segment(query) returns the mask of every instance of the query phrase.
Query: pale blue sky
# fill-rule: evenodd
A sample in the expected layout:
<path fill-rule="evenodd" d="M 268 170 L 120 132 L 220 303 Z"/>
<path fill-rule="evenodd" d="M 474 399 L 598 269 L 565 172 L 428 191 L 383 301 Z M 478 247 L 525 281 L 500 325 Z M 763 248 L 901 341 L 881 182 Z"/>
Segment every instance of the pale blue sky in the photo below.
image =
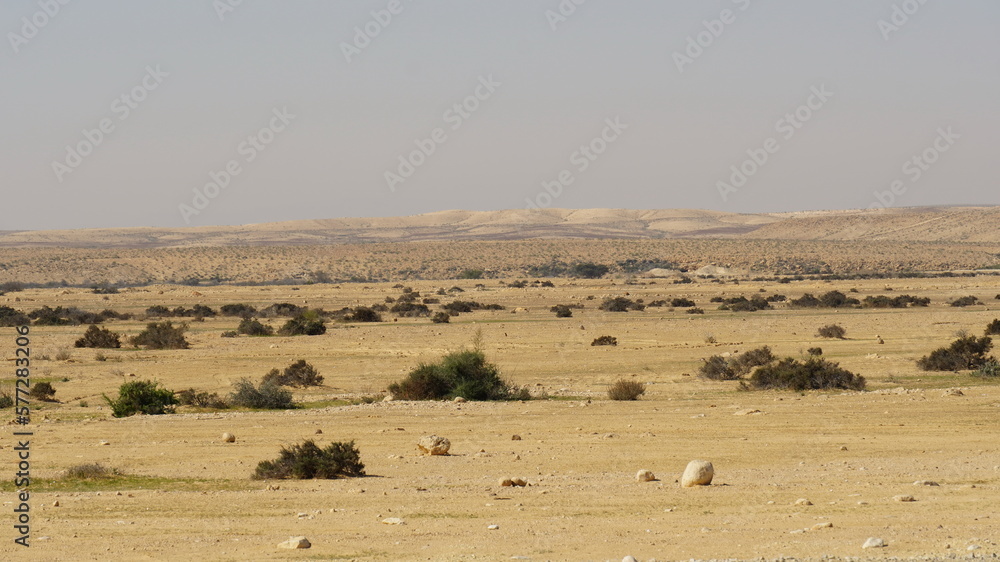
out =
<path fill-rule="evenodd" d="M 405 1 L 386 26 L 348 63 L 342 48 L 391 1 L 244 1 L 220 19 L 211 0 L 194 2 L 35 0 L 0 4 L 0 79 L 3 85 L 0 173 L 3 179 L 0 229 L 237 224 L 311 218 L 406 215 L 446 209 L 488 210 L 526 207 L 529 199 L 545 207 L 700 208 L 748 212 L 955 204 L 999 204 L 995 163 L 1000 134 L 1000 3 L 988 0 L 844 0 L 822 2 L 789 0 L 586 0 L 552 30 L 547 12 L 573 0 Z M 727 8 L 733 20 L 680 72 L 673 56 Z M 438 127 L 445 137 L 404 182 L 390 187 L 386 175 Z M 721 197 L 718 185 L 771 137 L 777 147 L 740 188 Z M 833 93 L 790 138 L 778 131 L 782 117 L 808 101 L 812 87 Z M 193 188 L 201 189 L 233 159 L 240 168 L 227 187 L 199 211 Z M 447 112 L 491 76 L 497 87 L 478 89 L 483 99 L 456 131 Z M 65 147 L 79 145 L 104 120 L 114 127 L 77 165 Z M 583 172 L 573 152 L 603 135 L 613 139 Z M 273 123 L 282 129 L 251 161 L 246 138 Z M 918 9 L 895 31 L 880 30 L 879 20 L 890 21 L 894 8 Z M 541 187 L 565 169 L 573 180 L 552 200 Z M 906 161 L 935 145 L 934 163 L 920 170 Z M 120 97 L 138 87 L 145 98 L 125 115 Z M 628 127 L 617 134 L 603 130 L 615 118 Z M 44 23 L 34 33 L 22 18 Z M 273 120 L 284 107 L 292 118 Z"/>

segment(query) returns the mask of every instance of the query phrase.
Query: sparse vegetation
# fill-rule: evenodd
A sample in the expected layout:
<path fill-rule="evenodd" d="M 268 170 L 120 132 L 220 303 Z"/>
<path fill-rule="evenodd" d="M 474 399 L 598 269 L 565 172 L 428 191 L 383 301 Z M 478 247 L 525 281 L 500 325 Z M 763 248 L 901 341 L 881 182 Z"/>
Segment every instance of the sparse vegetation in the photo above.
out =
<path fill-rule="evenodd" d="M 703 314 L 705 313 L 703 309 L 701 308 L 696 307 L 694 308 L 690 308 L 686 310 L 686 313 L 691 314 Z"/>
<path fill-rule="evenodd" d="M 431 318 L 432 323 L 450 323 L 450 314 L 443 312 L 436 312 Z"/>
<path fill-rule="evenodd" d="M 244 334 L 250 336 L 256 336 L 261 337 L 274 335 L 274 328 L 253 318 L 245 317 L 240 323 L 236 331 L 237 334 Z"/>
<path fill-rule="evenodd" d="M 845 339 L 846 333 L 846 329 L 836 324 L 830 324 L 819 328 L 817 332 L 817 337 L 836 339 Z"/>
<path fill-rule="evenodd" d="M 43 401 L 55 401 L 54 395 L 56 394 L 56 389 L 48 382 L 36 382 L 31 388 L 29 394 L 33 398 Z"/>
<path fill-rule="evenodd" d="M 121 347 L 121 338 L 119 334 L 112 332 L 106 328 L 99 327 L 96 325 L 90 325 L 82 337 L 77 340 L 74 345 L 78 348 L 93 348 L 116 349 Z"/>
<path fill-rule="evenodd" d="M 955 307 L 964 307 L 982 304 L 977 297 L 971 295 L 958 298 L 954 300 L 950 303 L 950 306 Z"/>
<path fill-rule="evenodd" d="M 699 373 L 702 377 L 712 380 L 738 380 L 749 374 L 753 368 L 769 364 L 776 359 L 768 345 L 726 358 L 720 355 L 713 355 L 706 359 L 699 369 Z"/>
<path fill-rule="evenodd" d="M 963 336 L 952 342 L 950 346 L 937 349 L 917 361 L 917 366 L 926 371 L 956 371 L 976 369 L 982 366 L 988 361 L 987 354 L 992 347 L 992 340 L 988 335 L 978 338 L 974 336 Z"/>
<path fill-rule="evenodd" d="M 822 348 L 818 347 L 812 347 L 807 350 L 807 354 L 813 356 L 822 356 L 823 352 Z"/>
<path fill-rule="evenodd" d="M 995 319 L 988 324 L 985 331 L 985 335 L 1000 335 L 1000 319 Z"/>
<path fill-rule="evenodd" d="M 756 295 L 749 299 L 744 296 L 735 297 L 726 299 L 721 299 L 722 304 L 719 306 L 719 310 L 727 310 L 737 312 L 754 312 L 760 310 L 772 309 L 771 304 L 763 297 Z"/>
<path fill-rule="evenodd" d="M 575 277 L 590 279 L 594 279 L 601 278 L 610 271 L 609 266 L 591 263 L 580 263 L 572 266 L 570 270 L 570 274 Z"/>
<path fill-rule="evenodd" d="M 119 396 L 113 400 L 104 394 L 104 399 L 111 408 L 113 417 L 125 417 L 138 414 L 155 415 L 173 413 L 174 407 L 178 402 L 173 392 L 167 389 L 160 387 L 158 383 L 153 381 L 130 381 L 122 384 L 119 388 Z"/>
<path fill-rule="evenodd" d="M 692 300 L 685 298 L 675 298 L 670 301 L 670 307 L 682 308 L 686 308 L 695 307 L 696 303 Z"/>
<path fill-rule="evenodd" d="M 13 407 L 15 401 L 11 394 L 5 391 L 0 391 L 0 409 L 4 409 Z"/>
<path fill-rule="evenodd" d="M 572 311 L 570 307 L 566 305 L 555 305 L 550 308 L 550 311 L 555 313 L 556 317 L 565 318 L 572 317 Z"/>
<path fill-rule="evenodd" d="M 72 466 L 66 469 L 62 476 L 66 480 L 87 480 L 110 479 L 123 476 L 123 473 L 118 469 L 106 467 L 98 463 L 86 463 Z"/>
<path fill-rule="evenodd" d="M 389 385 L 389 392 L 395 398 L 405 400 L 433 400 L 460 397 L 470 400 L 521 400 L 530 398 L 526 389 L 518 389 L 501 378 L 499 368 L 495 365 L 487 362 L 484 353 L 478 349 L 459 351 L 447 354 L 438 364 L 422 364 L 410 372 L 406 379 Z"/>
<path fill-rule="evenodd" d="M 1000 378 L 1000 362 L 996 359 L 989 359 L 974 372 L 973 376 L 984 378 Z"/>
<path fill-rule="evenodd" d="M 929 305 L 930 299 L 926 297 L 917 297 L 909 295 L 902 295 L 894 297 L 881 295 L 877 296 L 868 296 L 863 299 L 861 305 L 865 308 L 906 308 L 907 306 L 918 307 L 925 307 Z"/>
<path fill-rule="evenodd" d="M 322 449 L 312 440 L 306 440 L 302 443 L 282 448 L 277 459 L 273 461 L 263 461 L 258 464 L 252 478 L 257 480 L 268 479 L 334 479 L 346 477 L 357 477 L 365 475 L 364 466 L 360 459 L 360 454 L 353 441 L 333 443 Z"/>
<path fill-rule="evenodd" d="M 318 311 L 314 310 L 304 310 L 286 322 L 278 332 L 281 336 L 297 336 L 301 335 L 312 336 L 321 335 L 326 333 L 327 329 L 325 322 L 321 317 Z"/>
<path fill-rule="evenodd" d="M 377 311 L 372 308 L 366 307 L 358 307 L 354 312 L 346 317 L 346 320 L 352 322 L 382 322 L 383 320 L 381 315 Z"/>
<path fill-rule="evenodd" d="M 194 407 L 216 409 L 227 409 L 229 405 L 227 401 L 216 393 L 202 392 L 197 392 L 192 387 L 175 393 L 179 405 L 194 406 Z"/>
<path fill-rule="evenodd" d="M 31 320 L 26 314 L 7 306 L 0 306 L 0 327 L 12 327 L 30 324 Z"/>
<path fill-rule="evenodd" d="M 645 393 L 645 384 L 641 382 L 623 379 L 619 379 L 612 384 L 608 390 L 608 396 L 611 400 L 622 401 L 631 401 L 638 400 L 641 395 Z"/>
<path fill-rule="evenodd" d="M 625 297 L 613 297 L 605 299 L 599 307 L 602 310 L 610 312 L 627 312 L 631 310 L 639 311 L 644 310 L 645 306 L 642 304 Z"/>

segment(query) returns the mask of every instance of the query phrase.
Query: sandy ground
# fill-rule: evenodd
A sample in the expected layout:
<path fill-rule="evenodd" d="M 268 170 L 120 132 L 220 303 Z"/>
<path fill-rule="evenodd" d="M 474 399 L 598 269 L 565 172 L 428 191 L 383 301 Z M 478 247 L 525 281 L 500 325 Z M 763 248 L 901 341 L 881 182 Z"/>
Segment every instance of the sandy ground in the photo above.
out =
<path fill-rule="evenodd" d="M 9 524 L 0 551 L 4 559 L 120 560 L 185 559 L 214 560 L 345 559 L 384 560 L 587 560 L 724 558 L 978 556 L 1000 554 L 1000 386 L 961 374 L 918 372 L 912 360 L 950 341 L 960 328 L 980 334 L 986 323 L 1000 315 L 997 278 L 834 283 L 643 285 L 558 281 L 555 289 L 509 289 L 489 280 L 485 291 L 474 291 L 474 281 L 412 282 L 421 293 L 458 284 L 468 290 L 457 298 L 507 305 L 508 311 L 465 313 L 444 326 L 413 318 L 366 325 L 333 325 L 324 337 L 220 339 L 237 321 L 219 318 L 191 324 L 192 349 L 180 351 L 107 350 L 108 361 L 96 361 L 96 350 L 73 350 L 70 360 L 36 361 L 36 379 L 52 381 L 62 404 L 35 405 L 32 444 L 32 547 L 17 547 Z M 328 400 L 378 393 L 413 366 L 468 344 L 481 327 L 484 350 L 514 382 L 555 398 L 511 403 L 384 403 L 322 407 L 283 412 L 207 412 L 113 419 L 99 397 L 130 377 L 153 378 L 176 390 L 191 387 L 225 394 L 234 380 L 307 358 L 326 378 L 326 386 L 296 393 L 296 398 L 318 407 Z M 80 290 L 32 290 L 0 297 L 0 303 L 31 310 L 44 304 L 138 312 L 152 305 L 296 302 L 329 309 L 379 302 L 401 290 L 382 284 L 341 286 L 202 288 L 156 287 L 107 297 Z M 807 347 L 822 346 L 827 357 L 868 378 L 869 392 L 740 392 L 735 384 L 704 381 L 694 375 L 701 358 L 768 344 L 780 355 L 800 355 Z M 369 476 L 335 481 L 250 481 L 256 463 L 276 457 L 279 447 L 308 438 L 324 443 L 355 439 Z M 927 309 L 825 311 L 784 309 L 751 313 L 717 312 L 709 297 L 756 293 L 794 296 L 858 288 L 857 296 L 909 293 L 933 298 Z M 632 298 L 692 297 L 706 312 L 705 316 L 657 307 L 629 314 L 597 311 L 601 297 L 627 294 Z M 68 466 L 97 461 L 133 476 L 111 486 L 79 486 L 53 481 Z M 33 328 L 33 348 L 49 355 L 71 346 L 81 327 Z M 713 461 L 717 476 L 710 487 L 682 489 L 676 480 L 692 458 Z M 619 377 L 645 381 L 648 392 L 637 402 L 607 401 L 606 387 Z M 419 457 L 416 442 L 429 433 L 450 438 L 450 456 Z M 0 453 L 8 482 L 14 473 L 13 425 L 5 425 Z M 847 340 L 819 340 L 815 328 L 835 321 L 848 329 Z M 586 305 L 571 318 L 558 320 L 547 307 L 572 301 Z M 275 546 L 292 535 L 308 536 L 313 548 L 289 552 Z M 986 304 L 962 309 L 948 307 L 946 299 L 974 293 Z M 590 347 L 590 340 L 605 333 L 619 338 L 618 347 Z M 9 483 L 3 493 L 5 520 L 11 521 L 15 495 Z M 3 328 L 3 357 L 12 357 L 13 329 Z M 112 322 L 112 329 L 135 334 L 143 322 Z M 634 480 L 638 469 L 651 469 L 659 480 L 642 484 Z M 528 487 L 500 487 L 499 479 L 523 476 Z M 868 536 L 887 541 L 883 549 L 861 549 Z M 223 431 L 237 435 L 236 443 L 222 443 Z M 913 503 L 892 499 L 909 494 Z"/>

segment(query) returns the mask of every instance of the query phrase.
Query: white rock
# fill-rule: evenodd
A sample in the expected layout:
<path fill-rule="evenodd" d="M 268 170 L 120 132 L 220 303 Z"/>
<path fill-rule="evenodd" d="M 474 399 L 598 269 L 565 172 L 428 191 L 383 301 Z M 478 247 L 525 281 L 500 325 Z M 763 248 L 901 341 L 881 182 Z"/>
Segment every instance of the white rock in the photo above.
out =
<path fill-rule="evenodd" d="M 278 544 L 278 548 L 291 549 L 307 549 L 311 547 L 310 541 L 305 536 L 301 536 L 297 537 L 290 537 L 288 540 Z"/>
<path fill-rule="evenodd" d="M 497 530 L 499 529 L 499 525 L 497 525 L 493 524 L 495 525 L 490 525 L 486 528 L 489 530 Z"/>
<path fill-rule="evenodd" d="M 832 528 L 833 524 L 830 522 L 824 522 L 822 523 L 818 523 L 812 526 L 811 529 L 815 531 L 827 528 Z"/>
<path fill-rule="evenodd" d="M 226 443 L 232 443 L 236 441 L 236 439 L 234 435 L 230 433 L 227 432 L 222 434 L 222 441 Z"/>
<path fill-rule="evenodd" d="M 429 455 L 447 455 L 450 448 L 450 442 L 448 439 L 434 435 L 422 437 L 418 443 L 418 447 L 422 453 Z"/>
<path fill-rule="evenodd" d="M 914 482 L 914 485 L 921 486 L 939 486 L 939 483 L 934 481 L 924 480 L 919 480 Z"/>
<path fill-rule="evenodd" d="M 814 504 L 809 500 L 805 498 L 798 498 L 794 503 L 794 505 L 801 506 L 810 506 Z"/>
<path fill-rule="evenodd" d="M 862 548 L 877 548 L 886 547 L 887 543 L 883 539 L 874 537 L 869 537 L 862 546 Z"/>
<path fill-rule="evenodd" d="M 636 477 L 637 482 L 648 482 L 656 480 L 654 473 L 651 471 L 646 469 L 642 469 L 637 472 Z"/>
<path fill-rule="evenodd" d="M 705 485 L 710 485 L 714 476 L 714 468 L 711 462 L 699 460 L 691 460 L 688 464 L 682 476 L 681 483 L 681 487 L 689 487 Z"/>
<path fill-rule="evenodd" d="M 463 397 L 459 396 L 454 398 L 453 402 L 458 403 L 465 403 L 467 400 Z"/>
<path fill-rule="evenodd" d="M 626 556 L 622 559 L 622 562 L 638 562 L 637 559 L 630 555 Z"/>
<path fill-rule="evenodd" d="M 382 520 L 382 524 L 393 525 L 404 525 L 405 523 L 403 519 L 396 517 L 387 518 Z"/>

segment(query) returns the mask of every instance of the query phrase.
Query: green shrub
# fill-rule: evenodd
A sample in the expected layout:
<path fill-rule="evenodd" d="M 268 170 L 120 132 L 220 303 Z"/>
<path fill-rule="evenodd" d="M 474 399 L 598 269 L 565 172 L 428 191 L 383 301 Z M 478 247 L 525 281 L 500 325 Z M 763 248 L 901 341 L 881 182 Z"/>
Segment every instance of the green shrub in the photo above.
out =
<path fill-rule="evenodd" d="M 350 315 L 346 317 L 346 320 L 353 322 L 382 322 L 383 320 L 380 314 L 371 308 L 367 307 L 359 307 Z"/>
<path fill-rule="evenodd" d="M 264 479 L 334 479 L 344 477 L 365 476 L 364 465 L 360 459 L 360 454 L 353 441 L 347 442 L 335 442 L 322 449 L 312 440 L 307 440 L 300 444 L 293 445 L 288 448 L 282 447 L 278 459 L 271 461 L 263 461 L 259 463 L 252 478 L 257 480 Z"/>
<path fill-rule="evenodd" d="M 483 353 L 479 350 L 450 352 L 438 364 L 422 364 L 408 374 L 407 378 L 389 386 L 389 391 L 395 398 L 405 400 L 429 400 L 459 397 L 469 400 L 511 400 L 526 399 L 530 397 L 525 389 L 515 388 L 501 378 L 499 368 L 495 365 L 487 362 Z"/>
<path fill-rule="evenodd" d="M 956 299 L 949 304 L 953 307 L 963 307 L 975 305 L 982 304 L 976 296 L 969 296 L 961 297 Z"/>
<path fill-rule="evenodd" d="M 844 339 L 846 334 L 846 329 L 836 324 L 832 324 L 818 328 L 817 337 L 829 338 Z"/>
<path fill-rule="evenodd" d="M 817 358 L 810 358 L 803 363 L 790 357 L 773 364 L 758 367 L 749 379 L 749 388 L 758 389 L 786 389 L 799 391 L 829 389 L 864 390 L 866 385 L 865 378 L 842 368 L 836 363 Z"/>
<path fill-rule="evenodd" d="M 116 349 L 121 347 L 121 342 L 120 335 L 111 331 L 106 328 L 100 328 L 96 325 L 90 325 L 82 337 L 77 340 L 74 345 L 78 348 L 99 348 Z"/>
<path fill-rule="evenodd" d="M 434 323 L 450 323 L 450 314 L 443 312 L 437 312 L 432 316 L 431 321 Z"/>
<path fill-rule="evenodd" d="M 619 379 L 610 386 L 608 391 L 608 395 L 611 400 L 626 401 L 633 401 L 638 399 L 645 391 L 645 383 L 623 379 Z"/>
<path fill-rule="evenodd" d="M 237 334 L 244 334 L 250 336 L 270 336 L 274 335 L 274 328 L 255 319 L 247 317 L 241 321 L 236 331 Z"/>
<path fill-rule="evenodd" d="M 737 380 L 742 378 L 750 372 L 753 368 L 769 364 L 776 359 L 768 345 L 726 358 L 719 355 L 715 355 L 705 359 L 698 372 L 702 377 L 712 380 Z"/>
<path fill-rule="evenodd" d="M 989 359 L 974 372 L 972 376 L 987 378 L 996 378 L 1000 377 L 1000 362 L 995 359 Z"/>
<path fill-rule="evenodd" d="M 596 338 L 592 341 L 591 346 L 617 346 L 618 344 L 617 338 L 609 335 L 605 335 Z"/>
<path fill-rule="evenodd" d="M 105 400 L 111 408 L 113 417 L 125 417 L 137 414 L 156 415 L 174 412 L 174 407 L 178 402 L 172 391 L 159 387 L 158 383 L 151 381 L 133 381 L 124 383 L 119 387 L 119 397 L 113 400 L 104 395 Z"/>
<path fill-rule="evenodd" d="M 572 311 L 568 305 L 555 305 L 550 308 L 550 311 L 555 313 L 556 317 L 565 318 L 572 317 Z"/>
<path fill-rule="evenodd" d="M 984 335 L 1000 335 L 1000 319 L 995 319 L 989 324 L 988 324 Z"/>
<path fill-rule="evenodd" d="M 312 336 L 325 334 L 327 330 L 324 320 L 319 315 L 318 311 L 312 310 L 305 310 L 286 322 L 286 324 L 279 330 L 279 334 L 285 336 L 296 336 L 301 335 Z"/>
<path fill-rule="evenodd" d="M 188 349 L 190 345 L 183 335 L 187 328 L 187 324 L 182 324 L 178 326 L 174 326 L 170 320 L 158 323 L 149 323 L 146 329 L 136 336 L 132 337 L 130 341 L 135 346 L 143 346 L 151 350 L 176 349 Z"/>
<path fill-rule="evenodd" d="M 261 409 L 291 409 L 295 407 L 291 392 L 284 389 L 274 382 L 262 382 L 258 388 L 247 378 L 242 378 L 233 383 L 234 391 L 230 394 L 228 402 L 234 406 Z"/>
<path fill-rule="evenodd" d="M 262 383 L 267 383 L 272 382 L 277 385 L 299 387 L 318 386 L 322 385 L 324 379 L 312 365 L 303 360 L 300 360 L 287 367 L 281 372 L 277 369 L 273 369 L 263 377 Z"/>
<path fill-rule="evenodd" d="M 602 310 L 612 312 L 626 312 L 630 310 L 644 310 L 645 306 L 625 297 L 614 297 L 605 299 L 599 307 Z"/>
<path fill-rule="evenodd" d="M 980 338 L 973 336 L 965 336 L 955 340 L 948 348 L 940 348 L 921 358 L 917 363 L 918 367 L 926 371 L 955 371 L 977 369 L 989 361 L 986 355 L 992 347 L 992 339 L 986 335 Z"/>
<path fill-rule="evenodd" d="M 50 382 L 37 382 L 30 389 L 29 394 L 31 397 L 42 401 L 55 401 L 54 396 L 56 391 Z"/>

